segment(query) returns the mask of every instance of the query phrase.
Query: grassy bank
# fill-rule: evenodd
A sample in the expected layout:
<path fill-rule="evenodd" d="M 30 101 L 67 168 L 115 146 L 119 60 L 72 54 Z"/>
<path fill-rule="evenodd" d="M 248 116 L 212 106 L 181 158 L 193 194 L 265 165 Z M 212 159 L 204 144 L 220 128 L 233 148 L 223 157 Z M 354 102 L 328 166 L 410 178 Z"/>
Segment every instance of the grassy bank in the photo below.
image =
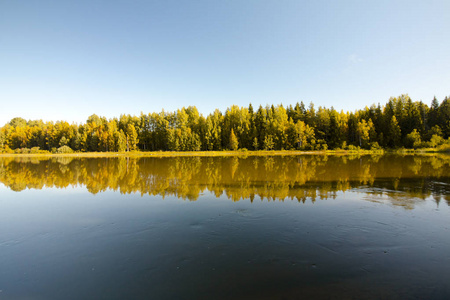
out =
<path fill-rule="evenodd" d="M 343 155 L 366 154 L 382 154 L 385 152 L 381 150 L 334 150 L 312 151 L 295 151 L 291 150 L 273 151 L 241 151 L 188 151 L 184 152 L 178 151 L 167 151 L 145 152 L 136 151 L 132 152 L 81 152 L 56 154 L 48 153 L 32 153 L 22 154 L 18 153 L 10 154 L 0 154 L 0 157 L 82 157 L 86 158 L 105 157 L 215 157 L 238 156 L 282 156 L 305 155 Z"/>
<path fill-rule="evenodd" d="M 401 154 L 408 153 L 419 153 L 417 154 L 426 153 L 450 153 L 450 145 L 446 144 L 433 148 L 429 148 L 409 149 L 405 149 L 405 148 L 394 150 L 392 152 Z"/>
<path fill-rule="evenodd" d="M 99 157 L 211 157 L 234 156 L 271 156 L 290 155 L 313 154 L 323 154 L 327 152 L 323 151 L 248 151 L 188 151 L 184 152 L 178 151 L 163 151 L 147 152 L 134 151 L 130 152 L 87 152 L 71 153 L 55 154 L 49 153 L 27 154 L 0 154 L 0 157 L 25 157 L 23 156 L 32 157 L 83 157 L 87 158 L 92 157 L 92 158 Z"/>
<path fill-rule="evenodd" d="M 119 157 L 224 157 L 235 156 L 239 157 L 252 156 L 284 156 L 307 155 L 381 155 L 386 153 L 407 154 L 445 153 L 450 153 L 450 147 L 444 148 L 429 148 L 417 149 L 381 150 L 365 150 L 361 149 L 355 150 L 329 150 L 303 151 L 289 150 L 267 151 L 262 150 L 258 151 L 244 151 L 240 150 L 236 151 L 166 151 L 144 152 L 139 151 L 123 152 L 85 152 L 63 153 L 29 153 L 25 154 L 21 153 L 6 153 L 0 154 L 0 157 L 78 157 L 82 158 Z"/>

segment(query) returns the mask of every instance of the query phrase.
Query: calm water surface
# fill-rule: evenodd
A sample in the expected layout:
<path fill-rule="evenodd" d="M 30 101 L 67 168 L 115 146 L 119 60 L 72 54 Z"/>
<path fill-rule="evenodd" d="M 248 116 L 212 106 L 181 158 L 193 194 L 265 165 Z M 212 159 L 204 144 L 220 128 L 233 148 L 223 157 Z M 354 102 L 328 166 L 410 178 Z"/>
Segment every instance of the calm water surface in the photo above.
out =
<path fill-rule="evenodd" d="M 288 157 L 206 158 L 119 158 L 83 159 L 61 158 L 44 159 L 30 158 L 0 158 L 0 299 L 450 299 L 450 156 L 316 156 Z"/>

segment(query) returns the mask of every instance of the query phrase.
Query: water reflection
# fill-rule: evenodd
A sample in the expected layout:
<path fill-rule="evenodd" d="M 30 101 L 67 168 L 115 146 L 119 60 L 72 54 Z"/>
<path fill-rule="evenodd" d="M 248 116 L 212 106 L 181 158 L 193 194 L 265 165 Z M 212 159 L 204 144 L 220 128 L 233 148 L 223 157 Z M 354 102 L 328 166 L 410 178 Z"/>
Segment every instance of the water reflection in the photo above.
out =
<path fill-rule="evenodd" d="M 12 190 L 43 189 L 19 193 L 0 188 L 0 299 L 333 299 L 450 299 L 448 286 L 450 254 L 449 226 L 450 160 L 448 156 L 363 156 L 359 157 L 311 155 L 294 157 L 200 158 L 113 158 L 91 159 L 61 158 L 0 158 L 0 182 Z M 212 194 L 234 200 L 247 199 L 236 203 L 230 201 L 214 201 Z M 167 195 L 172 195 L 197 202 L 183 202 Z M 167 196 L 165 201 L 147 195 Z M 392 205 L 375 205 L 369 201 L 382 202 Z M 48 188 L 71 188 L 56 191 Z M 437 208 L 430 198 L 441 204 Z"/>
<path fill-rule="evenodd" d="M 396 155 L 374 156 L 342 156 L 306 155 L 287 157 L 188 157 L 166 158 L 84 158 L 80 159 L 64 157 L 54 158 L 21 157 L 0 159 L 0 182 L 16 192 L 26 189 L 41 189 L 47 187 L 63 188 L 70 186 L 85 186 L 89 192 L 94 194 L 110 189 L 124 193 L 135 193 L 166 196 L 173 195 L 184 199 L 195 200 L 207 190 L 218 197 L 224 194 L 231 200 L 252 199 L 283 200 L 288 199 L 300 201 L 335 198 L 337 192 L 356 189 L 367 194 L 366 198 L 372 201 L 384 201 L 387 197 L 393 204 L 412 208 L 416 202 L 432 196 L 438 204 L 443 199 L 450 205 L 450 156 L 400 156 Z"/>

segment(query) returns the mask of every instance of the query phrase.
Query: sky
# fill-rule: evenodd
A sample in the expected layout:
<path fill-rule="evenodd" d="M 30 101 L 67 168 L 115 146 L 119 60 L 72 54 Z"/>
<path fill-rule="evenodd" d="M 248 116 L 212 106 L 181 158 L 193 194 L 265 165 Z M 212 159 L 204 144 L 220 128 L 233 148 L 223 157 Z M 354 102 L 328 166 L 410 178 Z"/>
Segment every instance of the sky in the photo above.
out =
<path fill-rule="evenodd" d="M 281 104 L 285 106 L 299 102 L 351 112 L 379 102 L 382 106 L 392 97 L 407 94 L 415 101 L 422 101 L 429 105 L 434 97 L 441 101 L 450 93 L 450 0 L 368 1 L 237 0 L 147 1 L 140 0 L 112 1 L 89 0 L 65 1 L 0 0 L 0 127 L 16 116 L 31 120 L 83 122 L 92 114 L 111 118 L 126 114 L 136 115 L 164 110 L 170 112 L 193 104 L 205 116 L 217 109 L 223 112 L 232 105 L 240 106 Z"/>

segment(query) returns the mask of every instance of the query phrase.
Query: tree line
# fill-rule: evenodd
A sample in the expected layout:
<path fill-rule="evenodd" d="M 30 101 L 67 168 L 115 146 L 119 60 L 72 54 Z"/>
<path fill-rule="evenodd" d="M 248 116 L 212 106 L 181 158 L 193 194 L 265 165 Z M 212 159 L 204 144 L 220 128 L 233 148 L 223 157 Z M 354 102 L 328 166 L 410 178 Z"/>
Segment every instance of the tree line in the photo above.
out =
<path fill-rule="evenodd" d="M 15 118 L 0 128 L 0 152 L 32 153 L 45 151 L 56 152 L 69 152 L 73 151 L 90 152 L 157 151 L 211 151 L 247 149 L 252 150 L 294 150 L 361 149 L 382 149 L 437 147 L 445 143 L 450 143 L 450 100 L 447 96 L 441 103 L 435 97 L 429 106 L 421 101 L 412 101 L 408 94 L 390 98 L 384 106 L 376 105 L 352 112 L 337 111 L 333 108 L 315 107 L 312 102 L 307 106 L 302 102 L 285 107 L 281 105 L 254 108 L 251 104 L 247 107 L 231 106 L 223 113 L 218 109 L 204 117 L 195 106 L 184 107 L 173 112 L 143 113 L 139 116 L 123 115 L 118 118 L 109 119 L 92 114 L 84 124 L 70 124 L 66 121 L 48 122 Z"/>

